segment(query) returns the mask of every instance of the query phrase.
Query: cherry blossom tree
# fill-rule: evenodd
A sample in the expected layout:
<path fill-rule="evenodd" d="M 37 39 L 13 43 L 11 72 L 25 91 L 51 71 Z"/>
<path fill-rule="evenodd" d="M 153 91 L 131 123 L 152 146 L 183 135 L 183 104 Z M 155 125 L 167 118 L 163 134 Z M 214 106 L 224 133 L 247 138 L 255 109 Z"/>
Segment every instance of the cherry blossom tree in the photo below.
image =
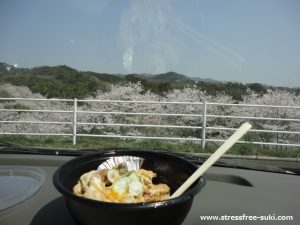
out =
<path fill-rule="evenodd" d="M 207 120 L 206 127 L 215 129 L 207 129 L 207 138 L 216 139 L 225 139 L 233 132 L 222 130 L 222 128 L 237 128 L 244 121 L 249 119 L 229 118 L 233 116 L 250 117 L 264 117 L 272 119 L 250 119 L 256 130 L 287 131 L 299 131 L 300 123 L 292 119 L 300 118 L 300 112 L 299 108 L 245 106 L 242 104 L 257 105 L 300 106 L 300 96 L 292 92 L 281 90 L 269 90 L 264 94 L 259 94 L 249 89 L 241 101 L 237 103 L 229 96 L 223 93 L 215 95 L 210 95 L 195 86 L 170 90 L 161 95 L 145 90 L 141 82 L 121 84 L 111 84 L 109 91 L 98 91 L 95 97 L 88 97 L 84 102 L 78 101 L 77 123 L 91 123 L 91 125 L 77 125 L 78 133 L 113 134 L 152 136 L 169 136 L 201 138 L 201 129 L 163 128 L 162 125 L 193 126 L 202 127 L 203 103 L 207 102 Z M 40 122 L 51 121 L 72 122 L 73 117 L 72 112 L 74 106 L 72 102 L 47 101 L 25 101 L 21 100 L 9 101 L 2 100 L 0 104 L 0 109 L 28 109 L 59 110 L 70 111 L 70 113 L 13 112 L 0 112 L 0 121 L 33 121 Z M 0 132 L 55 133 L 72 133 L 72 124 L 66 124 L 11 123 L 10 123 L 0 123 Z M 288 133 L 284 134 L 272 133 L 253 132 L 255 141 L 287 143 L 299 143 L 299 135 Z M 33 98 L 46 99 L 45 96 L 32 92 L 26 87 L 14 86 L 10 84 L 1 84 L 0 89 L 12 97 Z M 124 115 L 117 112 L 177 114 L 191 114 L 191 116 Z M 113 126 L 112 124 L 158 125 L 162 127 L 150 127 L 146 128 L 122 126 Z M 191 102 L 194 104 L 159 104 L 155 102 Z M 145 103 L 125 102 L 116 102 L 112 100 L 139 101 L 145 101 Z M 271 118 L 281 118 L 290 119 L 292 121 L 278 121 Z M 80 111 L 88 111 L 91 113 L 80 113 Z M 104 100 L 103 102 L 92 100 Z M 238 103 L 233 105 L 226 104 Z"/>

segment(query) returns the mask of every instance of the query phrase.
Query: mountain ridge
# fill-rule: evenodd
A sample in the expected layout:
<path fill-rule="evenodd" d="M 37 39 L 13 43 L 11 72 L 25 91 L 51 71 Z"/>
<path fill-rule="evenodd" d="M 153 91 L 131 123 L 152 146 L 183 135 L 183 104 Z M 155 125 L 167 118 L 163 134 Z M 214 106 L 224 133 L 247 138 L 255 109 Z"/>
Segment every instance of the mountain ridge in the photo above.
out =
<path fill-rule="evenodd" d="M 133 77 L 141 79 L 151 79 L 159 81 L 167 81 L 171 82 L 175 81 L 201 81 L 211 83 L 223 83 L 223 82 L 207 78 L 189 77 L 189 76 L 172 71 L 164 72 L 166 73 L 152 74 L 139 74 L 135 73 L 129 74 L 122 74 L 102 73 L 90 71 L 79 71 L 70 67 L 65 65 L 49 66 L 39 66 L 31 68 L 19 68 L 13 65 L 8 64 L 3 62 L 0 62 L 0 76 L 2 75 L 15 74 L 19 72 L 28 71 L 40 72 L 45 75 L 46 74 L 51 75 L 44 71 L 50 69 L 54 70 L 58 68 L 64 68 L 68 70 L 72 70 L 74 72 L 93 74 L 97 76 L 107 76 L 109 75 L 115 77 Z"/>
<path fill-rule="evenodd" d="M 195 87 L 205 91 L 209 94 L 215 95 L 219 93 L 223 93 L 232 96 L 232 98 L 240 101 L 248 88 L 260 94 L 266 93 L 267 89 L 276 89 L 297 92 L 295 93 L 300 94 L 300 88 L 277 87 L 256 83 L 244 84 L 240 82 L 231 82 L 217 81 L 212 79 L 194 78 L 172 71 L 158 74 L 119 74 L 101 73 L 89 71 L 80 71 L 66 65 L 50 66 L 42 66 L 30 68 L 22 68 L 2 62 L 0 65 L 0 83 L 10 83 L 17 86 L 26 86 L 34 93 L 39 93 L 49 98 L 54 97 L 75 98 L 84 98 L 91 95 L 95 95 L 99 91 L 107 91 L 112 84 L 124 84 L 130 82 L 140 82 L 145 90 L 161 95 L 173 89 L 181 89 L 187 87 Z"/>

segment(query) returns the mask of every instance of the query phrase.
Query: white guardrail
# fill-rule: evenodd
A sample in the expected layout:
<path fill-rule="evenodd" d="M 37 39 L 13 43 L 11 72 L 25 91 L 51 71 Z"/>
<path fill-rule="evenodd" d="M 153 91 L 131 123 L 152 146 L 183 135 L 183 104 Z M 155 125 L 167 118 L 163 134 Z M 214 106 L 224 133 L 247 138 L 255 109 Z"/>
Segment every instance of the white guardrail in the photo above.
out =
<path fill-rule="evenodd" d="M 264 141 L 239 141 L 239 143 L 248 143 L 264 145 L 299 147 L 300 131 L 298 130 L 300 126 L 300 118 L 292 118 L 270 117 L 251 115 L 236 115 L 212 114 L 208 113 L 210 107 L 223 107 L 225 112 L 227 107 L 237 107 L 244 111 L 248 112 L 247 108 L 265 109 L 274 110 L 300 110 L 300 106 L 259 105 L 249 104 L 234 104 L 203 102 L 171 102 L 149 101 L 134 101 L 112 100 L 97 100 L 93 99 L 89 100 L 69 99 L 50 99 L 28 98 L 0 98 L 0 135 L 17 135 L 40 136 L 70 136 L 73 140 L 73 145 L 76 145 L 76 137 L 104 137 L 113 138 L 136 139 L 170 140 L 187 141 L 195 141 L 201 143 L 201 147 L 204 148 L 207 142 L 224 142 L 224 139 L 208 137 L 208 131 L 223 132 L 233 133 L 238 127 L 209 126 L 212 119 L 237 120 L 241 123 L 245 121 L 254 121 L 259 124 L 273 121 L 279 123 L 292 123 L 297 124 L 290 131 L 286 128 L 292 126 L 285 126 L 284 130 L 268 129 L 251 129 L 250 132 L 264 134 L 289 135 L 296 136 L 296 142 L 290 143 L 287 141 L 268 142 Z M 147 128 L 159 128 L 188 129 L 199 130 L 199 137 L 185 137 L 136 135 L 104 134 L 82 133 L 78 132 L 78 126 L 126 127 Z M 106 115 L 158 117 L 175 117 L 173 118 L 184 117 L 193 118 L 199 121 L 196 125 L 156 124 L 138 123 L 91 122 L 77 121 L 78 115 Z M 78 104 L 98 104 L 96 103 L 107 104 L 121 105 L 119 108 L 122 109 L 122 105 L 127 104 L 168 105 L 177 106 L 175 105 L 187 106 L 197 106 L 200 110 L 196 113 L 191 113 L 181 112 L 171 113 L 147 111 L 148 112 L 125 111 L 120 110 L 116 111 L 97 111 L 83 110 L 78 107 Z M 3 124 L 31 124 L 29 125 L 38 124 L 46 126 L 53 125 L 65 125 L 70 127 L 69 132 L 30 132 L 21 130 L 15 131 L 11 131 L 4 127 Z M 10 116 L 10 112 L 17 115 L 26 113 L 51 114 L 60 115 L 65 114 L 70 116 L 64 118 L 68 121 L 42 121 L 35 118 L 35 120 L 29 119 L 24 120 L 19 116 Z M 61 103 L 66 105 L 65 109 L 44 109 L 42 102 Z M 34 109 L 28 106 L 22 108 L 20 102 L 41 103 L 34 105 Z M 20 104 L 18 106 L 12 107 L 4 107 L 4 103 L 12 104 L 12 102 Z M 58 115 L 52 118 L 60 118 Z M 37 105 L 41 108 L 36 109 Z"/>

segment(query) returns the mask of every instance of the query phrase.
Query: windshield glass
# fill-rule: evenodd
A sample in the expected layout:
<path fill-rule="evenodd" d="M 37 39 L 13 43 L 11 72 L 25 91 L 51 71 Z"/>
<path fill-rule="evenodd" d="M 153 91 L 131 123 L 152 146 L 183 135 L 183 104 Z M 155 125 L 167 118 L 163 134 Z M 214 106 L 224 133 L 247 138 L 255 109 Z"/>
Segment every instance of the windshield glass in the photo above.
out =
<path fill-rule="evenodd" d="M 164 149 L 172 151 L 197 153 L 205 156 L 213 152 L 244 122 L 250 122 L 253 126 L 249 133 L 228 152 L 227 158 L 243 157 L 247 159 L 267 158 L 262 164 L 277 166 L 285 160 L 283 168 L 294 171 L 298 170 L 297 159 L 300 155 L 300 85 L 299 81 L 300 61 L 300 2 L 296 0 L 271 0 L 233 1 L 190 0 L 186 1 L 168 0 L 127 0 L 123 1 L 99 0 L 42 0 L 15 1 L 1 0 L 0 7 L 0 138 L 3 148 L 25 149 L 33 153 L 43 148 L 56 149 L 91 149 L 113 147 Z M 285 159 L 273 161 L 273 157 Z"/>

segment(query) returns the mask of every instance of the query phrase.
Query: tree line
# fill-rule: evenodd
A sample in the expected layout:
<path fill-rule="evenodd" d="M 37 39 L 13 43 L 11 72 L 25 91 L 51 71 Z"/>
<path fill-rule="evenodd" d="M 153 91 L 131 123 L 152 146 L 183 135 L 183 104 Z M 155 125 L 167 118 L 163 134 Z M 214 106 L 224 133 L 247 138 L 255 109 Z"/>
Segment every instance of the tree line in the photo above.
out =
<path fill-rule="evenodd" d="M 294 89 L 283 87 L 271 87 L 257 83 L 245 84 L 238 82 L 210 82 L 202 80 L 197 81 L 183 75 L 172 72 L 156 75 L 130 74 L 125 75 L 102 73 L 97 73 L 89 71 L 79 71 L 65 65 L 52 67 L 48 66 L 37 67 L 29 69 L 10 67 L 8 64 L 0 63 L 0 84 L 9 83 L 18 86 L 26 86 L 34 93 L 38 93 L 48 98 L 80 98 L 95 97 L 98 91 L 108 92 L 114 84 L 125 85 L 129 83 L 140 83 L 143 87 L 143 93 L 148 91 L 164 97 L 170 91 L 175 89 L 182 90 L 185 88 L 196 88 L 205 92 L 209 95 L 227 95 L 237 102 L 243 101 L 243 96 L 247 95 L 249 89 L 260 95 L 264 94 L 269 90 L 282 90 L 294 93 L 298 95 L 300 93 L 300 89 Z M 0 97 L 7 97 L 7 93 L 0 91 Z"/>

